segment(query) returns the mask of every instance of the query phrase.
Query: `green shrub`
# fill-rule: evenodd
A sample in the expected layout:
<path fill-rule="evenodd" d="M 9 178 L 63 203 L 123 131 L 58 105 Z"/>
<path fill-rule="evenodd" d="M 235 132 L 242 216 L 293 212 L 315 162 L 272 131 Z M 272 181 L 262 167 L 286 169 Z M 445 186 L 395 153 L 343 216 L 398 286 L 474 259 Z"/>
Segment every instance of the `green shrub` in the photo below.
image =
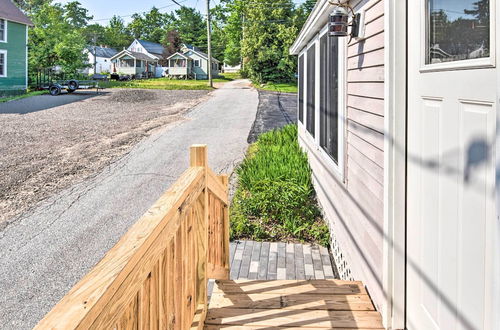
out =
<path fill-rule="evenodd" d="M 237 169 L 239 185 L 233 201 L 231 215 L 231 235 L 233 239 L 244 238 L 263 240 L 293 240 L 313 242 L 328 245 L 329 239 L 328 228 L 322 219 L 321 214 L 316 202 L 315 195 L 311 180 L 311 172 L 306 156 L 301 150 L 297 140 L 297 129 L 295 125 L 288 125 L 282 129 L 269 132 L 260 136 L 256 144 L 252 145 L 248 152 L 247 157 Z"/>

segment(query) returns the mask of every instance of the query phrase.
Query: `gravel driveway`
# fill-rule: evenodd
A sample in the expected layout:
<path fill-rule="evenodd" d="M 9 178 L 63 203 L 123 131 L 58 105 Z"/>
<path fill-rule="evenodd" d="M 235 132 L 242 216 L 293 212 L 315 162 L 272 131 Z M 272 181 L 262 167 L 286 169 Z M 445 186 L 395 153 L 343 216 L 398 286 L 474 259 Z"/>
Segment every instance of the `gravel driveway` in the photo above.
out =
<path fill-rule="evenodd" d="M 175 122 L 184 120 L 180 115 L 186 110 L 207 98 L 208 91 L 183 91 L 112 89 L 98 95 L 94 92 L 80 92 L 53 97 L 48 95 L 43 95 L 6 103 L 0 103 L 0 180 L 0 230 L 18 215 L 29 209 L 41 200 L 57 192 L 98 172 L 107 165 L 129 151 L 134 144 L 156 128 Z"/>

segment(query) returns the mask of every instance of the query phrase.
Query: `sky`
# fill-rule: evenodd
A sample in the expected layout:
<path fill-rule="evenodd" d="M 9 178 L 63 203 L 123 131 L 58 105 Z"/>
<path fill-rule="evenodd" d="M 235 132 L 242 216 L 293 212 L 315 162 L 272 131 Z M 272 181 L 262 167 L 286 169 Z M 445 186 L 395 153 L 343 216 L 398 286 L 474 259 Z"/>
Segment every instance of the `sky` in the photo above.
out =
<path fill-rule="evenodd" d="M 94 16 L 94 20 L 90 23 L 98 23 L 102 25 L 106 25 L 109 19 L 115 15 L 122 16 L 126 22 L 130 22 L 130 16 L 135 13 L 140 13 L 148 11 L 154 6 L 158 8 L 162 8 L 160 12 L 168 12 L 175 10 L 179 7 L 171 0 L 112 0 L 78 0 L 82 5 L 84 7 L 89 10 L 90 14 Z M 205 13 L 206 11 L 206 0 L 177 0 L 180 4 L 191 7 L 197 8 L 200 12 Z M 219 4 L 220 0 L 211 0 L 211 4 L 214 5 Z M 299 4 L 304 2 L 306 0 L 294 0 L 294 2 Z M 71 1 L 69 0 L 60 0 L 56 2 L 65 3 Z"/>

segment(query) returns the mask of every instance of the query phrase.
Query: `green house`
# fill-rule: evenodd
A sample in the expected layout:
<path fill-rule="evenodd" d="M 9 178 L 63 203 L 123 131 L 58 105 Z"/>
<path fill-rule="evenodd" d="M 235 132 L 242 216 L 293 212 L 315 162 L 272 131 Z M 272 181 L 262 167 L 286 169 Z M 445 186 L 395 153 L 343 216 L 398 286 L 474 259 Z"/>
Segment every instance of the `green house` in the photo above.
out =
<path fill-rule="evenodd" d="M 9 0 L 0 0 L 0 96 L 23 93 L 26 91 L 28 82 L 27 54 L 28 27 L 33 25 L 29 18 Z"/>

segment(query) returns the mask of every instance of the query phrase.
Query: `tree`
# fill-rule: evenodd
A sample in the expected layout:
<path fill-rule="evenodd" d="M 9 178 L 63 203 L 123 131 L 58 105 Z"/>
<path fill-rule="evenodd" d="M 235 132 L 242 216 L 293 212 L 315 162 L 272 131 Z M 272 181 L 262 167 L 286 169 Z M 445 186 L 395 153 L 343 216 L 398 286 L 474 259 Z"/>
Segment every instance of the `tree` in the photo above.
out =
<path fill-rule="evenodd" d="M 166 36 L 163 43 L 165 49 L 163 53 L 163 58 L 160 62 L 161 65 L 166 66 L 168 64 L 166 59 L 173 54 L 179 51 L 181 47 L 182 41 L 180 38 L 179 34 L 176 30 L 172 30 L 167 32 Z"/>
<path fill-rule="evenodd" d="M 57 3 L 55 4 L 46 3 L 30 15 L 35 25 L 29 32 L 29 67 L 32 69 L 52 68 L 59 65 L 65 72 L 72 73 L 87 66 L 86 61 L 86 55 L 82 52 L 86 45 L 84 36 L 79 26 L 86 17 L 73 17 L 69 19 L 68 13 L 65 7 Z M 70 17 L 73 13 L 83 13 L 77 6 L 72 8 L 69 13 Z"/>
<path fill-rule="evenodd" d="M 28 14 L 29 15 L 41 9 L 41 7 L 45 4 L 51 4 L 53 0 L 14 0 L 13 2 L 22 10 Z"/>
<path fill-rule="evenodd" d="M 173 20 L 173 17 L 169 14 L 163 14 L 154 6 L 150 11 L 143 14 L 136 14 L 132 15 L 132 21 L 127 28 L 135 39 L 143 39 L 149 41 L 160 43 L 165 34 L 166 29 L 169 27 Z"/>
<path fill-rule="evenodd" d="M 271 4 L 266 0 L 253 0 L 251 6 L 246 6 L 244 13 L 245 18 L 244 31 L 244 35 L 241 46 L 241 50 L 245 66 L 245 73 L 253 80 L 258 83 L 263 83 L 271 81 L 293 81 L 296 68 L 296 60 L 294 56 L 289 55 L 289 49 L 298 33 L 298 27 L 293 24 L 294 12 L 294 6 L 292 0 L 276 0 Z"/>
<path fill-rule="evenodd" d="M 174 19 L 171 27 L 178 32 L 181 39 L 184 43 L 196 46 L 200 48 L 204 51 L 208 50 L 207 49 L 207 43 L 206 22 L 200 12 L 193 8 L 182 7 L 175 11 Z"/>
<path fill-rule="evenodd" d="M 111 47 L 115 48 L 119 50 L 125 47 L 129 46 L 133 39 L 133 37 L 129 34 L 125 25 L 123 19 L 117 16 L 113 16 L 109 22 L 108 26 L 106 26 L 104 36 L 105 44 Z"/>
<path fill-rule="evenodd" d="M 83 30 L 83 34 L 87 45 L 107 45 L 106 36 L 106 27 L 103 26 L 99 24 L 91 24 L 86 26 Z"/>
<path fill-rule="evenodd" d="M 225 30 L 225 26 L 227 23 L 227 14 L 226 7 L 222 4 L 217 5 L 211 9 L 211 16 L 212 38 L 212 56 L 219 60 L 224 60 L 224 55 L 226 47 L 227 40 Z"/>
<path fill-rule="evenodd" d="M 88 24 L 86 23 L 94 17 L 88 14 L 88 10 L 81 6 L 80 2 L 76 1 L 72 1 L 65 4 L 63 8 L 64 8 L 64 18 L 67 23 L 74 28 L 80 29 L 85 27 Z"/>
<path fill-rule="evenodd" d="M 243 37 L 243 28 L 244 6 L 244 2 L 241 0 L 225 0 L 227 11 L 229 12 L 224 29 L 225 39 L 224 62 L 233 66 L 237 65 L 241 63 L 241 44 Z"/>

